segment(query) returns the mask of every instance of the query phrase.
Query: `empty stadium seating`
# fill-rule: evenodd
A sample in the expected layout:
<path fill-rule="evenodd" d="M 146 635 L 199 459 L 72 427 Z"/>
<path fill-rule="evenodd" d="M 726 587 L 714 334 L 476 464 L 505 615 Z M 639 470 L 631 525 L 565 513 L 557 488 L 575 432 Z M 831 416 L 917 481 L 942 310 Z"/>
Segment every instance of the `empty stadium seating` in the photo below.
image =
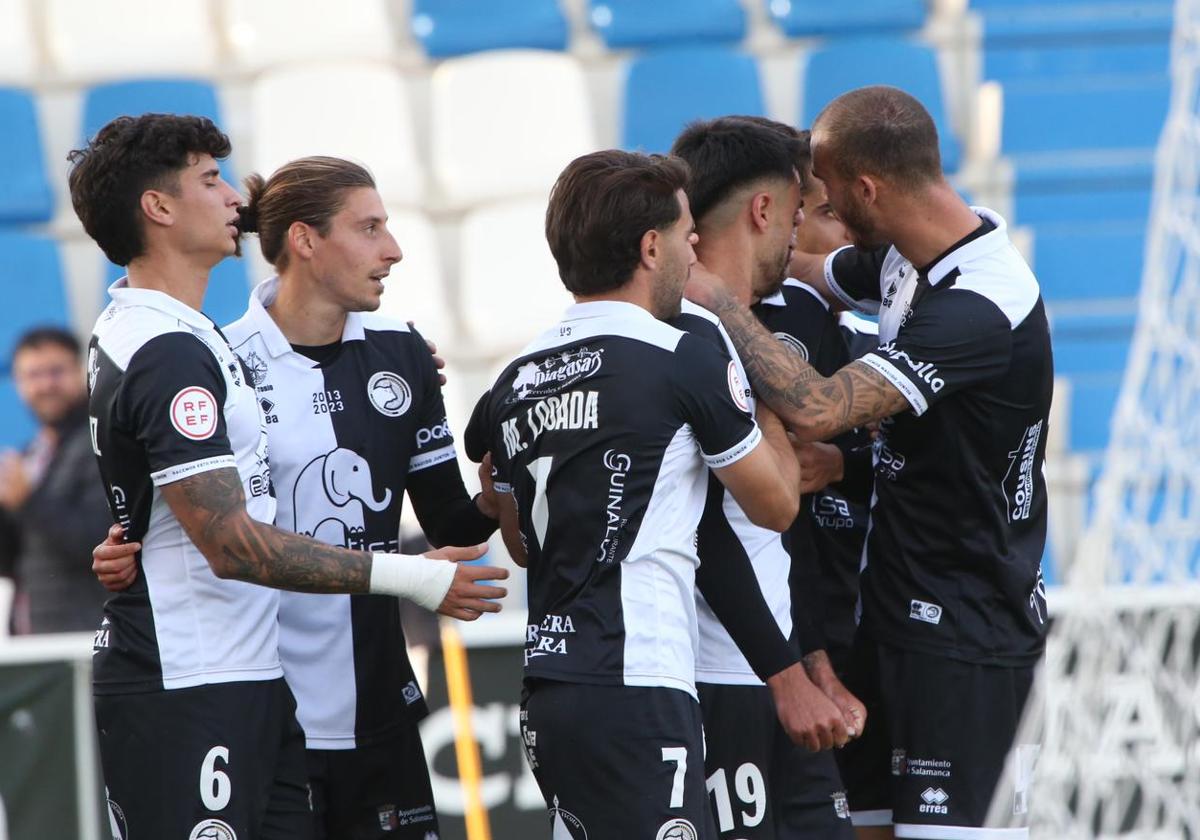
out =
<path fill-rule="evenodd" d="M 443 346 L 451 346 L 457 335 L 441 261 L 436 229 L 425 214 L 401 208 L 389 208 L 388 228 L 400 245 L 403 256 L 401 263 L 393 266 L 387 279 L 380 310 L 382 314 L 405 321 L 414 321 L 419 332 Z"/>
<path fill-rule="evenodd" d="M 17 338 L 30 327 L 46 324 L 64 325 L 70 321 L 58 246 L 54 239 L 0 229 L 0 293 L 8 304 L 0 323 L 0 356 L 5 362 Z"/>
<path fill-rule="evenodd" d="M 671 44 L 694 44 L 708 42 L 732 42 L 740 40 L 746 32 L 746 14 L 739 0 L 658 0 L 651 4 L 641 0 L 588 0 L 588 20 L 609 48 L 643 47 Z"/>
<path fill-rule="evenodd" d="M 439 58 L 487 50 L 526 48 L 561 50 L 566 47 L 568 34 L 567 23 L 556 0 L 413 0 L 411 31 L 429 56 Z"/>
<path fill-rule="evenodd" d="M 302 66 L 282 68 L 264 73 L 255 83 L 253 91 L 253 168 L 265 177 L 288 160 L 307 155 L 330 155 L 353 159 L 368 166 L 385 201 L 409 206 L 420 203 L 426 192 L 424 169 L 416 149 L 416 127 L 410 108 L 408 90 L 401 75 L 389 65 L 373 63 L 307 63 Z"/>
<path fill-rule="evenodd" d="M 666 152 L 683 125 L 693 120 L 729 114 L 763 115 L 765 111 L 757 64 L 752 56 L 735 50 L 718 47 L 688 47 L 643 54 L 630 63 L 625 84 L 622 147 L 650 152 Z"/>
<path fill-rule="evenodd" d="M 32 96 L 23 90 L 0 88 L 0 167 L 0 225 L 45 221 L 51 217 L 54 204 L 52 192 L 46 174 L 40 128 Z"/>
<path fill-rule="evenodd" d="M 390 17 L 384 0 L 356 0 L 338 5 L 334 14 L 326 0 L 222 0 L 231 51 L 238 64 L 249 69 L 259 69 L 289 63 L 339 59 L 351 60 L 388 59 L 394 54 L 395 46 Z"/>
<path fill-rule="evenodd" d="M 26 0 L 0 0 L 0 84 L 23 84 L 34 81 L 38 59 L 31 10 Z"/>
<path fill-rule="evenodd" d="M 764 0 L 770 13 L 788 36 L 799 37 L 822 35 L 843 35 L 911 30 L 919 29 L 925 23 L 927 12 L 925 0 L 859 0 L 853 3 L 831 3 L 824 0 Z"/>
<path fill-rule="evenodd" d="M 431 77 L 431 142 L 433 174 L 447 202 L 460 206 L 531 194 L 544 195 L 562 169 L 572 158 L 597 148 L 587 86 L 579 62 L 571 56 L 543 51 L 503 51 L 447 60 L 438 66 Z"/>
<path fill-rule="evenodd" d="M 843 93 L 861 86 L 884 84 L 901 88 L 915 97 L 928 109 L 938 128 L 943 167 L 948 173 L 957 170 L 960 157 L 960 145 L 951 125 L 945 104 L 944 91 L 935 51 L 923 43 L 893 38 L 857 38 L 827 43 L 810 53 L 804 73 L 799 123 L 807 127 L 828 103 Z"/>
<path fill-rule="evenodd" d="M 540 332 L 556 322 L 573 300 L 562 284 L 543 232 L 546 198 L 542 196 L 498 203 L 469 212 L 464 219 L 459 240 L 460 296 L 466 302 L 461 311 L 469 337 L 476 346 L 497 355 L 517 350 Z"/>
<path fill-rule="evenodd" d="M 84 80 L 96 80 L 149 75 L 196 75 L 212 73 L 218 67 L 218 48 L 213 11 L 207 0 L 171 0 L 170 4 L 155 0 L 43 0 L 42 13 L 46 19 L 49 57 L 55 69 L 64 76 Z"/>

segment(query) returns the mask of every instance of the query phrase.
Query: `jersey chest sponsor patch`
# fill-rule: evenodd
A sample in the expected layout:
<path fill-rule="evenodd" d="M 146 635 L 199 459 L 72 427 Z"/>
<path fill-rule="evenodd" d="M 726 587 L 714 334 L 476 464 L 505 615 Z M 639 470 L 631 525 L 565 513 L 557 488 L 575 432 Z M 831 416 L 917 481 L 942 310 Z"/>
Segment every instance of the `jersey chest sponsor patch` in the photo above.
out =
<path fill-rule="evenodd" d="M 180 390 L 172 400 L 170 408 L 170 418 L 172 425 L 180 434 L 189 439 L 198 441 L 210 438 L 215 432 L 217 425 L 218 407 L 212 393 L 206 389 L 198 386 L 191 386 Z"/>

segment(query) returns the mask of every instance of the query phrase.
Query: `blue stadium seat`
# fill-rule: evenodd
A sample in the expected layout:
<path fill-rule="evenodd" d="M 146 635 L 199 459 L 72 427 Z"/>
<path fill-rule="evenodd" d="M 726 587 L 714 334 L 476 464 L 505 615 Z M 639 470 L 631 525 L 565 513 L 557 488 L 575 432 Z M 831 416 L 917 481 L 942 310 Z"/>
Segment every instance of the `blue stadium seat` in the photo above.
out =
<path fill-rule="evenodd" d="M 731 114 L 764 115 L 765 109 L 757 65 L 753 57 L 735 50 L 715 46 L 671 49 L 642 55 L 631 62 L 626 80 L 622 144 L 624 148 L 653 152 L 666 152 L 681 129 L 693 120 Z"/>
<path fill-rule="evenodd" d="M 492 49 L 531 48 L 562 50 L 567 46 L 569 28 L 556 0 L 414 0 L 410 26 L 412 32 L 430 57 L 445 57 Z"/>
<path fill-rule="evenodd" d="M 32 96 L 26 91 L 8 88 L 0 88 L 0 162 L 0 225 L 48 221 L 52 217 L 54 208 L 53 196 L 45 170 L 38 119 Z"/>
<path fill-rule="evenodd" d="M 589 20 L 609 48 L 622 48 L 663 45 L 674 43 L 716 42 L 740 41 L 746 30 L 745 11 L 738 0 L 657 0 L 653 4 L 641 0 L 589 0 Z"/>
<path fill-rule="evenodd" d="M 222 261 L 212 271 L 202 310 L 219 327 L 224 327 L 242 316 L 247 309 L 250 289 L 247 280 L 247 269 L 243 260 L 230 257 Z M 114 282 L 125 274 L 125 269 L 106 262 L 105 290 Z M 103 296 L 105 306 L 110 301 L 106 292 Z"/>
<path fill-rule="evenodd" d="M 799 37 L 821 35 L 848 35 L 879 32 L 894 32 L 919 29 L 924 25 L 927 15 L 926 0 L 859 0 L 853 3 L 831 3 L 826 0 L 766 0 L 767 10 L 789 37 Z"/>
<path fill-rule="evenodd" d="M 1163 67 L 1163 72 L 1124 76 L 1110 74 L 1084 77 L 1040 78 L 1006 84 L 1004 88 L 1004 122 L 1002 134 L 1002 149 L 1005 155 L 1015 156 L 1084 150 L 1144 149 L 1155 147 L 1166 116 L 1170 93 L 1170 80 Z"/>
<path fill-rule="evenodd" d="M 1045 300 L 1135 297 L 1141 285 L 1146 224 L 1145 219 L 1108 221 L 1074 221 L 1046 222 L 1035 227 L 1034 266 Z"/>
<path fill-rule="evenodd" d="M 1074 314 L 1062 315 L 1054 302 L 1050 302 L 1051 332 L 1056 374 L 1069 377 L 1119 375 L 1125 368 L 1136 320 L 1136 298 L 1129 297 L 1122 311 L 1114 313 L 1095 307 L 1089 312 L 1086 304 L 1078 305 Z"/>
<path fill-rule="evenodd" d="M 101 84 L 89 89 L 85 96 L 82 126 L 84 141 L 91 138 L 106 124 L 117 116 L 150 113 L 186 114 L 207 117 L 222 128 L 222 118 L 214 86 L 206 81 L 194 79 L 140 79 Z M 232 175 L 227 161 L 221 164 L 222 175 L 228 182 Z"/>
<path fill-rule="evenodd" d="M 960 158 L 960 145 L 949 124 L 944 101 L 943 89 L 935 52 L 927 45 L 899 39 L 866 38 L 833 42 L 817 49 L 810 55 L 805 72 L 799 112 L 801 116 L 800 125 L 809 126 L 821 110 L 832 100 L 843 93 L 862 86 L 884 84 L 901 88 L 921 101 L 931 114 L 938 128 L 943 168 L 948 172 L 956 171 Z"/>
<path fill-rule="evenodd" d="M 1173 0 L 1047 0 L 971 0 L 971 7 L 983 15 L 985 43 L 1065 39 L 1115 40 L 1169 34 L 1173 24 Z"/>
<path fill-rule="evenodd" d="M 987 48 L 983 52 L 983 74 L 985 79 L 1006 82 L 1021 80 L 1109 74 L 1115 71 L 1123 75 L 1163 73 L 1169 67 L 1170 39 L 1165 36 L 1130 43 L 1076 44 L 1043 43 L 1004 45 Z"/>
<path fill-rule="evenodd" d="M 17 396 L 16 390 L 9 375 L 0 373 L 0 450 L 22 448 L 30 441 L 37 429 L 34 418 Z"/>
<path fill-rule="evenodd" d="M 1096 451 L 1106 448 L 1111 432 L 1111 424 L 1121 386 L 1122 375 L 1118 373 L 1072 377 L 1071 408 L 1069 422 L 1069 444 L 1073 451 Z"/>
<path fill-rule="evenodd" d="M 10 231 L 0 230 L 0 298 L 8 302 L 4 316 L 0 321 L 0 352 L 6 363 L 16 339 L 30 327 L 46 324 L 67 325 L 70 319 L 58 246 L 53 239 Z"/>

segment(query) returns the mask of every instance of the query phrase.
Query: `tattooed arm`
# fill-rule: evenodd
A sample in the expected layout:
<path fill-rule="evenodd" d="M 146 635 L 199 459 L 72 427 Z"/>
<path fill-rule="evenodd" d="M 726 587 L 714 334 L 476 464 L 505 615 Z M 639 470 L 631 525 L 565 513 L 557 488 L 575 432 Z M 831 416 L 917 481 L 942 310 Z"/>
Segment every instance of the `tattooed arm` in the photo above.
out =
<path fill-rule="evenodd" d="M 160 487 L 161 495 L 218 577 L 239 580 L 286 590 L 322 593 L 364 593 L 372 591 L 372 573 L 376 555 L 333 546 L 256 521 L 246 512 L 243 488 L 237 471 L 229 467 L 201 473 Z M 508 573 L 501 569 L 456 563 L 453 579 L 437 611 L 460 618 L 476 618 L 482 612 L 497 612 L 500 605 L 490 600 L 505 595 L 503 588 L 481 585 L 475 581 L 504 579 Z M 472 560 L 482 555 L 482 546 L 467 548 L 448 548 L 428 553 L 426 557 L 445 560 Z M 400 558 L 419 563 L 421 558 Z"/>
<path fill-rule="evenodd" d="M 803 442 L 826 440 L 846 430 L 893 415 L 909 407 L 909 403 L 898 389 L 873 369 L 858 361 L 850 363 L 827 378 L 822 376 L 785 343 L 774 338 L 749 310 L 739 304 L 728 291 L 712 289 L 706 306 L 719 317 L 733 341 L 757 395 L 777 413 L 791 432 Z"/>

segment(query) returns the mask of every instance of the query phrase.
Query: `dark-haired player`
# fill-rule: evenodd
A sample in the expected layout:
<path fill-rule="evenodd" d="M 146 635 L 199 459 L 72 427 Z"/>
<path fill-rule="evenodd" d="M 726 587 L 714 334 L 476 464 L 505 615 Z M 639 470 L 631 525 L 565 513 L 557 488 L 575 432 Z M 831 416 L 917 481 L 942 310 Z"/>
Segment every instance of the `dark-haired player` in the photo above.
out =
<path fill-rule="evenodd" d="M 560 837 L 708 838 L 701 718 L 695 690 L 695 535 L 705 503 L 710 467 L 753 521 L 779 531 L 787 527 L 796 513 L 798 468 L 778 421 L 764 414 L 756 425 L 735 364 L 718 346 L 659 321 L 679 315 L 681 292 L 695 258 L 693 225 L 686 195 L 687 169 L 679 160 L 606 150 L 575 159 L 559 176 L 547 211 L 546 234 L 564 284 L 578 300 L 559 323 L 533 341 L 507 366 L 476 410 L 469 431 L 492 451 L 501 497 L 502 529 L 512 555 L 529 566 L 529 612 L 522 728 L 529 759 Z M 753 576 L 753 572 L 729 559 L 726 573 Z"/>
<path fill-rule="evenodd" d="M 698 602 L 700 633 L 697 678 L 705 724 L 708 784 L 718 828 L 724 838 L 853 837 L 846 796 L 831 752 L 810 753 L 794 746 L 777 721 L 769 691 L 735 645 L 730 626 L 709 608 L 707 588 Z M 688 189 L 700 236 L 698 257 L 744 305 L 778 295 L 786 277 L 796 226 L 802 220 L 801 137 L 791 128 L 768 120 L 730 117 L 690 124 L 676 140 L 671 150 L 687 162 L 691 173 Z M 757 580 L 782 632 L 792 634 L 793 608 L 789 579 L 798 571 L 815 565 L 811 544 L 791 553 L 781 536 L 748 523 L 735 501 L 724 494 L 716 510 L 706 510 L 699 548 L 702 574 L 726 553 L 743 549 L 750 557 Z M 817 623 L 807 613 L 818 599 L 801 589 L 795 614 L 797 638 L 814 681 L 805 702 L 816 712 L 824 708 L 844 717 L 846 728 L 857 733 L 864 723 L 861 704 L 847 692 L 830 669 L 809 666 L 823 646 Z M 723 345 L 727 338 L 712 314 L 689 302 L 675 324 Z M 734 548 L 704 537 L 721 528 L 734 532 Z"/>
<path fill-rule="evenodd" d="M 991 211 L 966 206 L 941 173 L 935 124 L 918 101 L 895 88 L 870 86 L 838 97 L 817 117 L 812 134 L 813 168 L 855 244 L 811 263 L 803 278 L 834 301 L 880 312 L 880 346 L 825 378 L 778 340 L 719 285 L 699 282 L 689 292 L 719 314 L 740 352 L 755 388 L 802 441 L 823 440 L 874 420 L 882 425 L 875 447 L 875 491 L 861 585 L 862 617 L 849 684 L 871 709 L 872 726 L 855 748 L 863 752 L 846 784 L 862 835 L 925 838 L 1025 837 L 1026 831 L 985 827 L 989 806 L 1011 750 L 1017 778 L 1014 812 L 1026 806 L 1024 783 L 1036 746 L 1013 743 L 1046 633 L 1046 607 L 1040 567 L 1046 529 L 1046 491 L 1042 474 L 1053 377 L 1048 329 L 1037 280 L 1007 237 L 1005 221 Z"/>
<path fill-rule="evenodd" d="M 264 416 L 249 373 L 211 322 L 199 310 L 212 266 L 238 249 L 238 195 L 221 178 L 215 161 L 229 153 L 229 141 L 209 120 L 193 117 L 146 115 L 118 118 L 103 128 L 86 148 L 71 154 L 70 195 L 84 227 L 114 263 L 128 267 L 128 275 L 110 289 L 113 301 L 96 322 L 88 359 L 92 439 L 114 517 L 140 546 L 135 584 L 109 601 L 95 643 L 94 686 L 101 755 L 115 832 L 125 837 L 295 838 L 312 836 L 302 738 L 279 661 L 277 633 L 278 588 L 322 592 L 402 594 L 448 613 L 496 609 L 481 599 L 500 592 L 473 582 L 505 573 L 417 557 L 333 547 L 271 526 L 276 505 L 267 458 Z M 442 550 L 440 557 L 478 558 L 483 548 Z"/>

